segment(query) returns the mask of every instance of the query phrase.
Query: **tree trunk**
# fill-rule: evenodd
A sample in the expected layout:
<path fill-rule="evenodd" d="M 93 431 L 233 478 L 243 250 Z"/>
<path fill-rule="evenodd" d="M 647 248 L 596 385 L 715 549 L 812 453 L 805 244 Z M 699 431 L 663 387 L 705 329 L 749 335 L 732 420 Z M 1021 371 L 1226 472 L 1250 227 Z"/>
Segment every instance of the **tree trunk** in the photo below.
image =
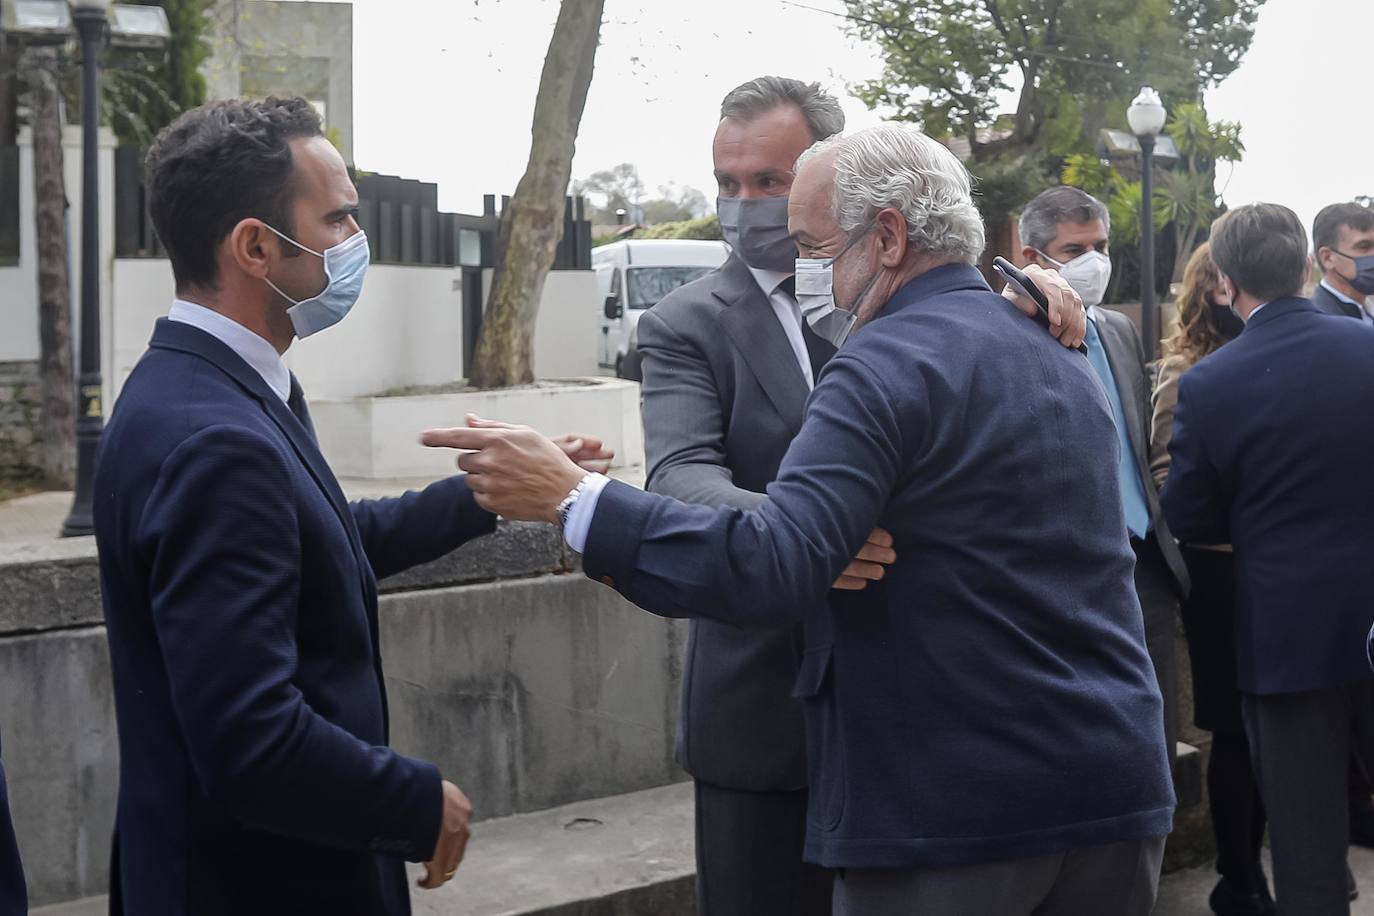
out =
<path fill-rule="evenodd" d="M 42 403 L 42 456 L 44 471 L 56 483 L 73 484 L 75 462 L 75 424 L 74 411 L 75 381 L 71 332 L 70 280 L 66 226 L 66 197 L 63 166 L 62 127 L 57 71 L 59 60 L 55 49 L 38 48 L 31 50 L 32 64 L 28 69 L 35 183 L 35 232 L 37 255 L 41 356 Z"/>
<path fill-rule="evenodd" d="M 534 381 L 532 353 L 534 329 L 545 279 L 551 268 L 563 230 L 565 203 L 576 139 L 593 70 L 604 0 L 562 0 L 541 76 L 532 125 L 532 143 L 527 168 L 502 216 L 497 245 L 497 263 L 470 380 L 478 388 L 506 387 Z"/>

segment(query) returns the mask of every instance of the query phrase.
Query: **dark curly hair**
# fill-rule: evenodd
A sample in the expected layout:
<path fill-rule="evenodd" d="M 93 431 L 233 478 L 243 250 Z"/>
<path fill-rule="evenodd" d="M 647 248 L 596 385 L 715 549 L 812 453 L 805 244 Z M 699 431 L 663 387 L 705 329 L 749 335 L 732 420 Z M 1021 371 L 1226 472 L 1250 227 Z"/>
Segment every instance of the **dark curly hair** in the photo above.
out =
<path fill-rule="evenodd" d="M 321 118 L 311 104 L 303 98 L 269 98 L 263 101 L 228 100 L 214 102 L 185 112 L 159 134 L 146 159 L 149 211 L 160 242 L 169 255 L 178 289 L 190 287 L 214 287 L 218 279 L 216 249 L 236 225 L 245 218 L 259 218 L 288 234 L 292 234 L 290 215 L 293 198 L 291 140 L 322 136 Z"/>
<path fill-rule="evenodd" d="M 1181 355 L 1192 365 L 1216 350 L 1229 340 L 1218 328 L 1213 317 L 1211 296 L 1220 286 L 1220 273 L 1212 259 L 1210 245 L 1205 242 L 1196 249 L 1186 265 L 1177 306 L 1178 313 L 1173 332 L 1164 342 L 1165 355 Z"/>

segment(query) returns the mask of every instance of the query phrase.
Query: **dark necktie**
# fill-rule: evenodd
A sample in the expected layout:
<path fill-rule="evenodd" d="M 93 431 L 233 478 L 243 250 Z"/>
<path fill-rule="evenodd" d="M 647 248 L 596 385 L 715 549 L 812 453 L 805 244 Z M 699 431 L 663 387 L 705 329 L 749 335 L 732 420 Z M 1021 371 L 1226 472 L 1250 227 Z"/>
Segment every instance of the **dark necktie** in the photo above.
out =
<path fill-rule="evenodd" d="M 291 373 L 290 380 L 290 391 L 287 403 L 288 407 L 308 433 L 312 441 L 316 440 L 315 432 L 308 408 L 301 385 L 295 376 Z"/>
<path fill-rule="evenodd" d="M 823 367 L 836 352 L 835 347 L 815 334 L 802 316 L 800 320 L 801 331 L 811 365 L 813 383 L 817 380 Z M 780 284 L 778 288 L 786 292 L 790 299 L 795 302 L 795 277 L 789 277 Z"/>

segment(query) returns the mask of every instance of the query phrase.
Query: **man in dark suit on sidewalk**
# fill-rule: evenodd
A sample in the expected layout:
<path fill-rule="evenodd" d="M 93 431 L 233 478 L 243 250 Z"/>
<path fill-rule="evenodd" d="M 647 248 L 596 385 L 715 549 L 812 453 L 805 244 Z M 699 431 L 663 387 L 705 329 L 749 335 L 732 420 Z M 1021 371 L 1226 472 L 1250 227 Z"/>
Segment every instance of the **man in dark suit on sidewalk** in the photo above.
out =
<path fill-rule="evenodd" d="M 0 916 L 24 916 L 28 911 L 25 879 L 9 810 L 2 752 L 0 752 Z"/>
<path fill-rule="evenodd" d="M 1107 254 L 1111 220 L 1106 206 L 1078 188 L 1063 186 L 1047 189 L 1026 205 L 1018 222 L 1025 262 L 1056 269 L 1075 288 L 1088 308 L 1089 325 L 1085 343 L 1090 361 L 1103 386 L 1117 423 L 1120 448 L 1118 471 L 1125 518 L 1136 557 L 1136 588 L 1144 616 L 1147 644 L 1164 700 L 1165 734 L 1170 760 L 1174 757 L 1178 730 L 1176 639 L 1179 600 L 1186 595 L 1190 584 L 1186 565 L 1160 508 L 1157 489 L 1149 466 L 1152 378 L 1138 332 L 1126 315 L 1100 307 L 1111 277 L 1111 261 Z"/>
<path fill-rule="evenodd" d="M 1367 560 L 1374 555 L 1374 481 L 1366 460 L 1374 451 L 1374 327 L 1319 312 L 1301 293 L 1309 267 L 1306 234 L 1294 213 L 1275 204 L 1254 204 L 1230 212 L 1213 224 L 1211 251 L 1235 310 L 1247 323 L 1241 336 L 1194 366 L 1182 377 L 1170 451 L 1172 468 L 1161 498 L 1173 530 L 1187 542 L 1234 544 L 1237 588 L 1237 660 L 1247 734 L 1270 825 L 1276 901 L 1283 914 L 1348 913 L 1345 859 L 1349 834 L 1348 781 L 1352 744 L 1364 760 L 1374 759 L 1374 676 L 1365 652 L 1374 594 Z"/>
<path fill-rule="evenodd" d="M 396 916 L 410 912 L 404 861 L 426 862 L 425 888 L 451 879 L 465 850 L 471 807 L 461 791 L 432 765 L 390 750 L 378 630 L 377 579 L 440 556 L 494 528 L 495 518 L 477 506 L 464 480 L 454 477 L 399 498 L 348 503 L 319 449 L 303 392 L 280 358 L 293 342 L 339 322 L 357 300 L 369 260 L 367 241 L 354 219 L 359 201 L 343 160 L 322 134 L 320 119 L 307 99 L 217 102 L 185 113 L 163 132 L 149 156 L 149 210 L 175 274 L 177 298 L 124 387 L 102 441 L 95 483 L 95 521 L 120 739 L 121 770 L 111 883 L 112 910 L 132 916 L 228 916 L 317 913 Z"/>
<path fill-rule="evenodd" d="M 1313 226 L 1313 246 L 1316 260 L 1324 275 L 1311 298 L 1318 309 L 1325 313 L 1355 318 L 1366 323 L 1374 323 L 1374 312 L 1368 302 L 1374 294 L 1374 208 L 1350 202 L 1326 206 L 1318 213 Z"/>
<path fill-rule="evenodd" d="M 643 361 L 643 401 L 649 490 L 694 503 L 747 508 L 759 505 L 801 423 L 807 398 L 834 346 L 815 335 L 801 318 L 792 277 L 797 250 L 787 228 L 787 204 L 796 160 L 811 144 L 840 132 L 845 119 L 837 101 L 814 84 L 767 76 L 738 86 L 724 98 L 712 150 L 722 228 L 733 250 L 722 268 L 673 292 L 641 318 L 637 334 Z M 830 875 L 802 861 L 807 799 L 802 707 L 793 697 L 801 637 L 796 626 L 750 631 L 704 617 L 692 621 L 685 667 L 676 758 L 696 780 L 697 907 L 702 916 L 829 913 Z M 862 584 L 863 565 L 857 565 L 836 584 L 845 589 Z M 1041 279 L 1058 307 L 1061 302 L 1058 284 Z M 886 543 L 886 532 L 874 532 L 875 542 Z"/>
<path fill-rule="evenodd" d="M 974 266 L 985 240 L 966 170 L 947 149 L 914 130 L 889 124 L 816 146 L 799 162 L 788 218 L 805 268 L 802 308 L 841 349 L 823 371 L 767 498 L 751 509 L 691 505 L 583 473 L 554 445 L 526 428 L 430 430 L 426 443 L 482 451 L 459 458 L 480 503 L 508 517 L 560 520 L 587 573 L 648 610 L 671 616 L 706 617 L 741 628 L 774 628 L 804 619 L 802 658 L 792 692 L 804 704 L 810 773 L 805 858 L 838 871 L 833 901 L 841 916 L 1032 916 L 1146 916 L 1153 906 L 1163 845 L 1174 811 L 1158 689 L 1145 644 L 1114 464 L 1099 459 L 1117 448 L 1116 426 L 1089 360 L 1058 345 L 991 290 Z M 873 552 L 888 573 L 862 591 L 832 589 L 876 525 L 891 531 L 896 552 Z"/>

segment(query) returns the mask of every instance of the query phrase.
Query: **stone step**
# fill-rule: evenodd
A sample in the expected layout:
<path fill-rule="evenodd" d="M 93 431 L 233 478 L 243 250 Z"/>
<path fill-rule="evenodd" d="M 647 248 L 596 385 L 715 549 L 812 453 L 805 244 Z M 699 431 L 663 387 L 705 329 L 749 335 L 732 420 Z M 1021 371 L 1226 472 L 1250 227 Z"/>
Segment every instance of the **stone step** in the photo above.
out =
<path fill-rule="evenodd" d="M 437 891 L 412 890 L 413 916 L 631 916 L 638 913 L 659 916 L 691 916 L 695 909 L 693 831 L 693 790 L 690 782 L 573 804 L 535 813 L 477 823 L 465 862 L 454 880 Z M 105 916 L 108 904 L 102 896 L 32 910 L 32 916 Z M 411 866 L 412 880 L 423 872 L 419 866 Z"/>

